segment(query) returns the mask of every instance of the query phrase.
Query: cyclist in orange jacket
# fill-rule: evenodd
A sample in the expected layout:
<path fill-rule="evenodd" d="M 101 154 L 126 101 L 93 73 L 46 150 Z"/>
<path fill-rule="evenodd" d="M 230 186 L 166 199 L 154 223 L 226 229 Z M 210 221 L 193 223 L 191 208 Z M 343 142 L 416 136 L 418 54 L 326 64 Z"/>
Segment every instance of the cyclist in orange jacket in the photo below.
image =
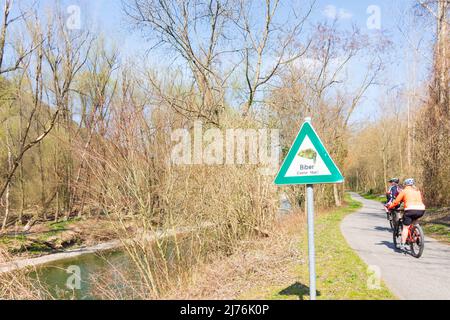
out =
<path fill-rule="evenodd" d="M 425 211 L 425 206 L 423 202 L 421 193 L 415 185 L 414 179 L 409 178 L 404 181 L 405 187 L 400 193 L 394 201 L 389 205 L 388 209 L 392 209 L 404 202 L 404 210 L 403 225 L 408 226 L 424 215 Z M 400 247 L 404 249 L 405 245 L 408 235 L 408 228 L 403 228 L 402 232 L 402 236 L 401 243 Z"/>

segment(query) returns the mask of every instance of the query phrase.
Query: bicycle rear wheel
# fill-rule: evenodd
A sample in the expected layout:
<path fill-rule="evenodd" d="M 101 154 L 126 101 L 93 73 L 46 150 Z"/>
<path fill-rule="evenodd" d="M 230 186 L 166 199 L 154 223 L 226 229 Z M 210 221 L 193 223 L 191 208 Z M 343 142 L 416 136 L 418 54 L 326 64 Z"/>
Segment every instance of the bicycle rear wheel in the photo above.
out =
<path fill-rule="evenodd" d="M 394 223 L 393 234 L 393 242 L 396 249 L 401 242 L 401 236 L 402 224 L 403 223 L 399 222 L 395 224 Z"/>
<path fill-rule="evenodd" d="M 412 239 L 414 240 L 411 244 L 410 242 L 411 253 L 414 257 L 418 258 L 422 255 L 424 248 L 424 234 L 422 229 L 420 225 L 416 225 L 413 227 L 412 234 Z"/>
<path fill-rule="evenodd" d="M 395 227 L 395 225 L 394 221 L 395 217 L 393 212 L 389 212 L 388 214 L 390 215 L 390 219 L 389 220 L 391 231 L 394 231 Z"/>

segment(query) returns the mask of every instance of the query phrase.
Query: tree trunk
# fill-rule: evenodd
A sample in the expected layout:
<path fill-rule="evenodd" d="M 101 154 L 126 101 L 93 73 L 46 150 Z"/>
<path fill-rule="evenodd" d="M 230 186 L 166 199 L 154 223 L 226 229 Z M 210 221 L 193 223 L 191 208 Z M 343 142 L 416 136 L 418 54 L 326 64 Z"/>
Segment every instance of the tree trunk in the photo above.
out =
<path fill-rule="evenodd" d="M 18 218 L 19 224 L 21 224 L 25 205 L 25 189 L 23 161 L 23 159 L 20 160 L 19 169 L 20 193 L 21 193 L 20 201 L 20 205 Z M 19 108 L 19 138 L 21 142 L 23 139 L 23 116 L 22 103 L 20 103 Z"/>
<path fill-rule="evenodd" d="M 10 211 L 10 181 L 8 181 L 7 184 L 5 194 L 5 213 L 2 225 L 2 231 L 4 231 L 6 227 Z M 8 151 L 8 170 L 11 170 L 12 164 L 12 155 L 11 148 L 9 143 L 9 139 L 7 138 L 7 145 Z M 9 133 L 9 127 L 6 131 L 6 133 L 7 137 L 8 137 Z"/>
<path fill-rule="evenodd" d="M 338 186 L 337 184 L 333 184 L 333 191 L 335 203 L 336 206 L 339 207 L 341 206 L 341 200 L 339 195 Z"/>

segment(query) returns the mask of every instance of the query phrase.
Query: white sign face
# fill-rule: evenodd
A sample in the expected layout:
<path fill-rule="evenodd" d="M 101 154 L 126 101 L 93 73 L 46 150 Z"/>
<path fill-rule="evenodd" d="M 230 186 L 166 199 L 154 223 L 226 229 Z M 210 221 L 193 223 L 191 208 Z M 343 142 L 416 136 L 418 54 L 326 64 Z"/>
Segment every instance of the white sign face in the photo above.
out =
<path fill-rule="evenodd" d="M 307 135 L 301 145 L 294 158 L 285 175 L 287 177 L 294 177 L 324 175 L 331 175 L 330 171 L 319 154 L 311 141 Z"/>

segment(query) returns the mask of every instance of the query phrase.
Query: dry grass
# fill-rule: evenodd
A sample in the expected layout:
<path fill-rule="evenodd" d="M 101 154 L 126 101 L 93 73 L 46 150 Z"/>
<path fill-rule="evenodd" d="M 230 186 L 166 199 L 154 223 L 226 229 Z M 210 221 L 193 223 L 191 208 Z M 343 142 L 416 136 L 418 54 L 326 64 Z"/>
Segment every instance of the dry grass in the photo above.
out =
<path fill-rule="evenodd" d="M 0 300 L 37 300 L 50 299 L 51 296 L 44 286 L 40 282 L 38 278 L 29 278 L 30 269 L 21 269 L 15 271 L 4 273 L 0 273 Z M 12 260 L 12 256 L 6 251 L 0 249 L 0 264 L 8 262 Z"/>
<path fill-rule="evenodd" d="M 162 127 L 157 133 L 151 128 L 147 130 L 145 114 L 133 107 L 127 108 L 123 106 L 115 111 L 121 114 L 128 112 L 133 116 L 126 126 L 118 124 L 117 141 L 103 141 L 104 153 L 89 153 L 89 165 L 92 172 L 90 190 L 94 203 L 107 213 L 117 238 L 123 241 L 126 254 L 135 270 L 134 275 L 120 274 L 126 283 L 133 284 L 137 278 L 145 285 L 129 295 L 145 299 L 159 298 L 174 286 L 184 281 L 196 266 L 213 261 L 218 258 L 234 254 L 242 241 L 254 238 L 255 234 L 272 231 L 278 205 L 279 195 L 271 177 L 259 174 L 264 164 L 250 165 L 175 165 L 170 161 L 173 145 L 170 134 L 163 129 L 169 115 L 164 116 L 165 121 L 155 122 Z M 149 241 L 148 235 L 186 228 L 192 230 L 186 239 L 175 237 L 161 241 Z M 106 299 L 122 294 L 114 288 L 102 288 L 100 282 L 97 291 Z M 257 128 L 255 123 L 243 123 L 242 127 Z M 202 227 L 206 224 L 214 226 L 206 230 Z M 236 123 L 230 119 L 230 125 Z"/>
<path fill-rule="evenodd" d="M 282 284 L 292 282 L 296 277 L 292 267 L 296 264 L 305 262 L 301 259 L 298 244 L 301 238 L 301 232 L 305 225 L 304 215 L 300 213 L 282 217 L 268 237 L 260 238 L 239 242 L 233 254 L 227 257 L 221 257 L 211 263 L 199 265 L 195 270 L 190 278 L 163 296 L 164 299 L 235 299 L 245 292 L 275 284 Z"/>

